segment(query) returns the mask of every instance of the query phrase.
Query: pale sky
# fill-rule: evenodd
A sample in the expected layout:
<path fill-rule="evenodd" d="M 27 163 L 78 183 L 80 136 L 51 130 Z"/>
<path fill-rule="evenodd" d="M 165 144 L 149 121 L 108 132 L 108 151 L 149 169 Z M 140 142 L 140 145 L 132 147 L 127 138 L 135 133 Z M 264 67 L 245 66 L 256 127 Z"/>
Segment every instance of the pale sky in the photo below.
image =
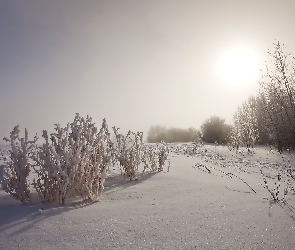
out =
<path fill-rule="evenodd" d="M 276 39 L 285 44 L 289 52 L 295 54 L 295 17 L 294 13 L 295 1 L 248 0 L 216 1 L 178 0 L 104 0 L 0 0 L 0 138 L 7 137 L 15 125 L 20 125 L 21 129 L 27 128 L 31 139 L 36 132 L 41 138 L 42 130 L 46 129 L 52 132 L 55 122 L 65 126 L 67 122 L 72 122 L 76 112 L 84 116 L 91 115 L 99 128 L 105 117 L 109 126 L 120 127 L 123 133 L 129 130 L 147 132 L 151 125 L 182 128 L 194 127 L 198 128 L 209 116 L 216 115 L 225 119 L 230 124 L 234 111 L 257 89 L 259 77 L 259 68 L 263 68 L 268 49 L 272 49 Z M 227 72 L 236 64 L 227 65 L 228 55 L 237 48 L 252 55 L 244 68 L 255 65 L 256 69 L 250 73 L 241 71 L 241 82 L 234 83 Z"/>

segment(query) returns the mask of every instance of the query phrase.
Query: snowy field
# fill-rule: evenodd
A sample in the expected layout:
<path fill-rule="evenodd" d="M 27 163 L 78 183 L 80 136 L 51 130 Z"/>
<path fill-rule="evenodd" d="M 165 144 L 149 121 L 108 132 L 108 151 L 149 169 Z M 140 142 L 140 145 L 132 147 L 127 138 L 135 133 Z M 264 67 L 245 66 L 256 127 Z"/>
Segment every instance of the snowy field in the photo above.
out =
<path fill-rule="evenodd" d="M 64 205 L 42 204 L 36 199 L 30 204 L 23 204 L 0 190 L 0 249 L 160 249 L 295 249 L 295 194 L 291 187 L 295 187 L 295 180 L 286 174 L 288 168 L 294 169 L 295 158 L 292 152 L 278 153 L 268 147 L 258 147 L 249 153 L 243 148 L 238 152 L 229 150 L 226 146 L 207 145 L 196 148 L 189 144 L 171 144 L 170 149 L 170 172 L 167 162 L 162 173 L 147 173 L 135 181 L 125 181 L 117 170 L 112 170 L 105 182 L 105 188 L 100 202 L 71 201 Z M 2 145 L 0 153 L 0 175 L 9 158 L 8 147 Z M 278 201 L 274 201 L 270 192 L 266 189 L 261 169 L 270 190 L 279 188 Z M 278 172 L 281 173 L 280 187 L 276 184 Z M 289 184 L 289 188 L 284 196 L 284 190 Z"/>

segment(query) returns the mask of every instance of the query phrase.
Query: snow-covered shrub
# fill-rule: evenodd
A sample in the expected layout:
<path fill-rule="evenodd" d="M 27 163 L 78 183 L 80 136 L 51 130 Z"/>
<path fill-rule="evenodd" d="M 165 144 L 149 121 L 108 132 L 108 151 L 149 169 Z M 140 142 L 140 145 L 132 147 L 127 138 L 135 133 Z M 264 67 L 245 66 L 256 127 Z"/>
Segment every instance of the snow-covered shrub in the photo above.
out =
<path fill-rule="evenodd" d="M 161 143 L 156 143 L 156 145 L 145 145 L 143 152 L 142 161 L 145 165 L 145 169 L 149 169 L 153 171 L 162 171 L 166 161 L 168 160 L 169 149 L 166 143 L 162 141 Z M 169 163 L 168 172 L 170 165 L 170 161 Z"/>
<path fill-rule="evenodd" d="M 158 152 L 158 171 L 163 171 L 163 168 L 167 159 L 168 159 L 169 150 L 167 145 L 166 143 L 162 141 L 160 144 L 157 144 Z M 169 169 L 168 170 L 169 172 Z"/>
<path fill-rule="evenodd" d="M 237 175 L 233 173 L 224 171 L 215 167 L 211 166 L 207 166 L 203 164 L 198 163 L 193 166 L 193 167 L 197 169 L 199 169 L 207 173 L 211 174 L 212 172 L 212 170 L 214 170 L 218 171 L 226 176 L 228 176 L 230 178 L 235 177 L 242 181 L 245 184 L 255 193 L 257 192 L 245 181 L 240 177 Z"/>
<path fill-rule="evenodd" d="M 57 173 L 54 168 L 56 168 L 55 163 L 57 155 L 53 147 L 49 144 L 48 134 L 45 129 L 42 136 L 45 140 L 45 142 L 39 149 L 37 153 L 33 157 L 35 163 L 34 169 L 38 176 L 38 180 L 34 180 L 32 184 L 39 195 L 42 201 L 56 201 L 59 191 L 58 183 L 57 178 Z"/>
<path fill-rule="evenodd" d="M 162 171 L 165 163 L 168 158 L 169 149 L 165 142 L 157 143 L 156 145 L 148 144 L 143 143 L 143 132 L 134 133 L 129 131 L 126 136 L 119 134 L 117 128 L 113 127 L 113 130 L 116 138 L 117 144 L 115 148 L 115 156 L 116 160 L 120 163 L 121 171 L 124 172 L 124 177 L 130 180 L 134 180 L 137 179 L 137 175 L 140 163 L 144 165 L 143 174 L 148 168 L 152 171 Z"/>
<path fill-rule="evenodd" d="M 280 171 L 275 177 L 271 177 L 264 174 L 262 170 L 260 170 L 263 179 L 263 183 L 259 183 L 271 194 L 271 198 L 275 201 L 284 201 L 288 193 L 293 192 L 295 195 L 295 187 L 291 184 L 295 182 L 295 177 L 293 173 L 295 171 L 290 168 L 285 172 L 286 171 Z M 270 188 L 270 184 L 272 184 L 267 181 L 267 178 L 275 180 L 274 184 L 274 188 Z M 282 186 L 284 182 L 285 184 L 286 185 Z"/>
<path fill-rule="evenodd" d="M 104 183 L 107 176 L 106 172 L 111 162 L 114 162 L 114 146 L 113 148 L 114 143 L 113 143 L 110 138 L 110 134 L 105 118 L 103 121 L 102 127 L 99 132 L 97 136 L 95 145 L 96 145 L 94 154 L 91 155 L 92 159 L 91 163 L 94 167 L 93 172 L 94 170 L 95 175 L 94 176 L 94 193 L 96 198 L 100 198 L 100 196 L 104 188 Z"/>
<path fill-rule="evenodd" d="M 272 199 L 275 201 L 279 201 L 280 186 L 281 178 L 281 173 L 278 173 L 276 177 L 275 184 L 275 188 L 271 189 L 268 184 L 266 177 L 263 173 L 261 169 L 260 172 L 262 176 L 263 180 L 263 184 L 261 184 L 271 195 Z"/>
<path fill-rule="evenodd" d="M 10 154 L 10 161 L 7 166 L 4 170 L 4 178 L 3 189 L 17 199 L 24 203 L 31 201 L 30 194 L 30 190 L 29 183 L 27 179 L 30 172 L 31 161 L 30 160 L 30 154 L 34 154 L 36 147 L 37 136 L 35 136 L 33 141 L 28 141 L 28 132 L 25 128 L 25 138 L 20 138 L 20 131 L 19 126 L 15 126 L 13 130 L 10 134 L 10 139 L 6 138 L 7 137 L 3 138 L 5 141 L 10 142 L 11 147 Z"/>
<path fill-rule="evenodd" d="M 106 170 L 111 161 L 113 154 L 112 143 L 110 139 L 110 134 L 105 119 L 99 132 L 97 134 L 97 129 L 89 116 L 85 119 L 76 114 L 74 121 L 66 127 L 62 129 L 57 123 L 55 128 L 56 132 L 50 135 L 51 144 L 49 139 L 47 131 L 43 131 L 43 135 L 45 142 L 39 150 L 34 158 L 35 162 L 35 170 L 38 175 L 38 179 L 33 183 L 42 200 L 63 203 L 70 198 L 80 195 L 84 199 L 89 199 L 94 200 L 99 199 L 101 193 L 104 187 L 103 185 L 106 177 Z"/>
<path fill-rule="evenodd" d="M 120 163 L 121 170 L 124 172 L 124 177 L 130 180 L 136 180 L 139 167 L 140 164 L 144 163 L 146 168 L 148 167 L 147 158 L 151 165 L 151 171 L 162 171 L 168 156 L 168 146 L 164 143 L 160 144 L 146 152 L 144 148 L 142 132 L 134 133 L 130 131 L 124 136 L 118 133 L 118 129 L 113 127 L 116 140 L 116 144 L 110 140 L 111 136 L 104 118 L 101 129 L 98 131 L 90 116 L 85 119 L 76 114 L 74 121 L 63 128 L 59 124 L 55 124 L 55 132 L 50 134 L 44 129 L 42 136 L 45 142 L 41 146 L 37 147 L 37 135 L 33 141 L 28 141 L 28 134 L 26 129 L 25 134 L 25 138 L 19 138 L 19 128 L 17 125 L 11 133 L 10 139 L 4 138 L 7 141 L 11 141 L 11 161 L 5 172 L 4 187 L 5 191 L 24 202 L 30 201 L 30 184 L 27 180 L 32 167 L 37 176 L 32 184 L 42 201 L 55 202 L 64 204 L 68 199 L 80 196 L 84 199 L 88 199 L 95 200 L 99 199 L 104 188 L 104 183 L 107 176 L 107 170 L 111 164 Z"/>
<path fill-rule="evenodd" d="M 169 149 L 173 151 L 177 154 L 183 154 L 189 156 L 194 156 L 198 153 L 199 149 L 199 148 L 203 146 L 201 143 L 194 142 L 192 143 L 187 143 L 174 147 L 170 145 Z"/>
<path fill-rule="evenodd" d="M 148 169 L 150 169 L 152 171 L 157 171 L 157 167 L 158 157 L 157 153 L 155 151 L 156 148 L 155 145 L 145 145 L 144 148 L 143 152 L 142 161 L 144 164 L 144 172 Z"/>
<path fill-rule="evenodd" d="M 138 168 L 142 160 L 143 137 L 143 133 L 141 132 L 134 133 L 130 131 L 128 132 L 126 136 L 123 135 L 118 133 L 118 129 L 114 127 L 113 126 L 113 130 L 116 138 L 117 144 L 115 156 L 117 160 L 120 164 L 121 169 L 124 173 L 124 177 L 130 180 L 134 180 L 137 179 L 136 174 L 138 172 Z"/>
<path fill-rule="evenodd" d="M 294 172 L 295 174 L 295 169 L 289 168 L 288 168 L 286 173 L 287 179 L 287 184 L 285 189 L 284 190 L 284 195 L 286 195 L 290 192 L 292 191 L 294 195 L 295 193 L 295 176 Z"/>

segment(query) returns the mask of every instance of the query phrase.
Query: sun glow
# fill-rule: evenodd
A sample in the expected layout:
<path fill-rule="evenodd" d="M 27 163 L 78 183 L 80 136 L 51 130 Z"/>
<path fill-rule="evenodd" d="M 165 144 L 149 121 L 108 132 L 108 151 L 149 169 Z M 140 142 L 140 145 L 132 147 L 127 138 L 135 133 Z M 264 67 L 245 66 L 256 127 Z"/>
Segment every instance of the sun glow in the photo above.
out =
<path fill-rule="evenodd" d="M 257 77 L 259 74 L 259 68 L 258 59 L 253 50 L 242 47 L 238 47 L 227 51 L 221 58 L 219 65 L 219 72 L 220 76 L 224 82 L 229 84 L 233 86 L 234 85 L 244 85 L 250 84 L 257 79 Z"/>

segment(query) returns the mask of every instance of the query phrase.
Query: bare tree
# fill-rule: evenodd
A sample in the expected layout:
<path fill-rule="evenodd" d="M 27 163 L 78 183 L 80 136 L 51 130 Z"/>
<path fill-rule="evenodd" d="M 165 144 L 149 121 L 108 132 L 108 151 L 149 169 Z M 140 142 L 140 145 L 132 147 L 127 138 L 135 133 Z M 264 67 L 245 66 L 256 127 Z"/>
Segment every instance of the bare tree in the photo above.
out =
<path fill-rule="evenodd" d="M 294 59 L 290 54 L 285 52 L 285 46 L 278 42 L 274 44 L 274 50 L 268 52 L 272 59 L 270 65 L 265 67 L 260 83 L 260 95 L 264 110 L 267 115 L 265 121 L 270 128 L 270 132 L 273 136 L 277 145 L 279 151 L 282 151 L 284 148 L 295 147 L 295 98 L 294 94 L 295 92 L 294 78 L 295 74 Z"/>

